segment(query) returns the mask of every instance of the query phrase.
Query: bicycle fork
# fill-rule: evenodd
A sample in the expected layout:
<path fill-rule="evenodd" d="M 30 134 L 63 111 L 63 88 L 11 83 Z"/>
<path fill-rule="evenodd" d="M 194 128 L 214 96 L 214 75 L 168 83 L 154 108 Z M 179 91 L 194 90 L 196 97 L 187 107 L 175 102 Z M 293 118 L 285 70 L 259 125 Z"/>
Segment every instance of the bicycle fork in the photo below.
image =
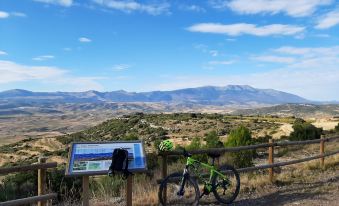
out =
<path fill-rule="evenodd" d="M 189 175 L 188 170 L 189 169 L 185 168 L 183 174 L 183 176 L 179 190 L 177 193 L 177 195 L 182 196 L 183 196 L 185 192 L 184 187 L 186 183 L 187 179 Z"/>

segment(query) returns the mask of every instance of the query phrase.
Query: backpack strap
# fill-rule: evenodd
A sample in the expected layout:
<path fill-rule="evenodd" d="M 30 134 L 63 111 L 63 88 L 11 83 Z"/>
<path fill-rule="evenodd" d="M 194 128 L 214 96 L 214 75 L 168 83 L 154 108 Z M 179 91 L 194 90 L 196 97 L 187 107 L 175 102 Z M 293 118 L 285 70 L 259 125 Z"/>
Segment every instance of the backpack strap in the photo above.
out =
<path fill-rule="evenodd" d="M 123 171 L 123 179 L 127 179 L 129 175 L 133 175 L 128 169 L 128 152 L 126 149 L 125 152 L 126 154 L 125 167 Z"/>
<path fill-rule="evenodd" d="M 114 172 L 113 165 L 115 164 L 114 160 L 115 160 L 113 157 L 115 157 L 117 155 L 118 151 L 118 149 L 114 149 L 113 153 L 112 153 L 112 159 L 111 157 L 112 161 L 112 162 L 109 168 L 108 175 L 111 176 L 115 175 L 115 170 Z"/>

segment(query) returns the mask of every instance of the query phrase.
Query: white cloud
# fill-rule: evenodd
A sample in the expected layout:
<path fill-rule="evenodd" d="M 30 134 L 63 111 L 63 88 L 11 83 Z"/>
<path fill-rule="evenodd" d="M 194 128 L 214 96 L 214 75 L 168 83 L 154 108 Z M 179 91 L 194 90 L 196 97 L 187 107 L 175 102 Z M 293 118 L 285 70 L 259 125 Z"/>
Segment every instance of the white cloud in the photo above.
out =
<path fill-rule="evenodd" d="M 296 47 L 288 46 L 284 46 L 273 50 L 279 53 L 293 55 L 297 55 L 307 57 L 311 57 L 328 56 L 338 56 L 339 54 L 339 46 L 327 47 Z"/>
<path fill-rule="evenodd" d="M 0 11 L 0 19 L 3 18 L 7 18 L 12 16 L 19 17 L 25 17 L 28 16 L 24 13 L 20 12 L 11 12 L 9 13 L 4 11 Z"/>
<path fill-rule="evenodd" d="M 18 64 L 14 62 L 8 61 L 4 61 L 0 60 L 0 73 L 2 74 L 0 78 L 0 84 L 7 83 L 22 81 L 29 80 L 39 80 L 52 78 L 56 78 L 62 76 L 67 73 L 66 70 L 63 70 L 55 67 L 35 66 L 27 66 Z"/>
<path fill-rule="evenodd" d="M 48 4 L 53 4 L 62 6 L 67 7 L 68 7 L 72 6 L 73 2 L 73 0 L 35 0 L 33 1 L 40 2 Z"/>
<path fill-rule="evenodd" d="M 39 61 L 43 61 L 52 59 L 56 58 L 52 55 L 42 55 L 40 56 L 39 56 L 32 58 L 32 60 Z"/>
<path fill-rule="evenodd" d="M 178 7 L 182 10 L 188 11 L 201 12 L 206 12 L 206 10 L 204 8 L 197 5 L 193 5 L 195 4 L 191 5 L 182 5 Z"/>
<path fill-rule="evenodd" d="M 55 88 L 54 90 L 80 91 L 93 90 L 102 90 L 102 85 L 96 81 L 103 78 L 99 77 L 80 77 L 71 75 L 68 70 L 63 69 L 55 67 L 45 66 L 31 66 L 19 64 L 11 61 L 4 61 L 0 60 L 0 73 L 2 74 L 0 77 L 0 84 L 7 84 L 21 82 L 28 82 L 31 84 L 43 84 L 50 88 Z"/>
<path fill-rule="evenodd" d="M 226 41 L 230 41 L 231 42 L 236 41 L 236 39 L 232 38 L 227 38 Z"/>
<path fill-rule="evenodd" d="M 0 19 L 3 18 L 8 18 L 9 17 L 9 13 L 8 13 L 4 11 L 0 11 Z"/>
<path fill-rule="evenodd" d="M 127 13 L 136 12 L 134 11 L 144 12 L 153 15 L 159 15 L 165 13 L 169 13 L 169 9 L 170 5 L 169 4 L 164 2 L 162 3 L 147 4 L 136 2 L 138 1 L 130 0 L 125 1 L 119 0 L 91 0 L 94 2 L 102 6 L 104 6 L 113 9 L 119 10 Z"/>
<path fill-rule="evenodd" d="M 290 55 L 294 60 L 289 62 L 287 61 L 285 66 L 268 71 L 262 72 L 255 72 L 243 73 L 240 75 L 222 75 L 214 76 L 210 75 L 198 76 L 186 76 L 168 78 L 168 81 L 155 86 L 158 89 L 163 90 L 167 90 L 208 85 L 224 86 L 228 84 L 245 84 L 260 88 L 271 88 L 296 94 L 312 100 L 339 100 L 339 93 L 337 92 L 339 88 L 339 70 L 337 65 L 339 65 L 339 46 L 327 47 L 292 47 L 287 46 L 276 49 L 269 50 L 275 54 Z"/>
<path fill-rule="evenodd" d="M 11 12 L 12 17 L 13 16 L 20 17 L 26 17 L 28 16 L 24 13 L 20 12 Z"/>
<path fill-rule="evenodd" d="M 220 53 L 216 50 L 210 50 L 209 53 L 214 57 L 218 56 L 219 54 Z"/>
<path fill-rule="evenodd" d="M 234 63 L 234 61 L 209 61 L 208 64 L 213 65 L 229 65 Z"/>
<path fill-rule="evenodd" d="M 202 66 L 203 69 L 212 70 L 216 69 L 218 67 L 223 66 L 230 65 L 234 63 L 234 61 L 230 60 L 226 61 L 210 61 L 206 64 Z"/>
<path fill-rule="evenodd" d="M 219 34 L 223 34 L 231 36 L 237 36 L 245 34 L 253 35 L 258 36 L 281 35 L 294 35 L 303 32 L 305 28 L 304 27 L 289 25 L 278 24 L 274 24 L 263 26 L 259 26 L 252 24 L 243 23 L 233 24 L 228 24 L 228 25 L 216 23 L 201 23 L 190 26 L 186 30 L 193 32 L 212 33 Z"/>
<path fill-rule="evenodd" d="M 330 12 L 319 18 L 315 27 L 317 29 L 326 29 L 337 25 L 338 23 L 339 25 L 339 8 L 335 10 Z"/>
<path fill-rule="evenodd" d="M 313 36 L 317 37 L 322 38 L 328 38 L 331 36 L 328 34 L 316 34 Z"/>
<path fill-rule="evenodd" d="M 130 68 L 131 66 L 132 65 L 124 64 L 116 64 L 118 65 L 114 65 L 113 68 L 114 71 L 122 71 Z"/>
<path fill-rule="evenodd" d="M 221 55 L 222 55 L 218 50 L 212 49 L 208 49 L 210 48 L 206 45 L 202 44 L 194 44 L 193 47 L 198 50 L 199 50 L 204 53 L 207 53 L 214 57 Z"/>
<path fill-rule="evenodd" d="M 69 52 L 67 51 L 72 51 L 72 48 L 66 47 L 64 48 L 63 49 L 63 50 Z"/>
<path fill-rule="evenodd" d="M 84 37 L 80 37 L 78 40 L 81 42 L 86 43 L 93 41 L 92 40 L 88 38 Z"/>
<path fill-rule="evenodd" d="M 7 55 L 8 53 L 4 51 L 0 50 L 0 55 Z"/>
<path fill-rule="evenodd" d="M 266 55 L 262 56 L 255 56 L 251 58 L 253 60 L 265 62 L 282 63 L 291 63 L 295 62 L 295 58 L 291 57 L 274 56 L 272 55 Z"/>
<path fill-rule="evenodd" d="M 223 0 L 211 0 L 210 3 L 212 7 L 220 9 L 229 8 L 233 11 L 242 14 L 257 14 L 261 13 L 266 14 L 271 14 L 284 13 L 287 15 L 294 17 L 303 17 L 312 15 L 318 7 L 327 5 L 331 4 L 334 0 L 298 0 L 294 1 L 288 0 L 233 0 L 229 1 Z"/>

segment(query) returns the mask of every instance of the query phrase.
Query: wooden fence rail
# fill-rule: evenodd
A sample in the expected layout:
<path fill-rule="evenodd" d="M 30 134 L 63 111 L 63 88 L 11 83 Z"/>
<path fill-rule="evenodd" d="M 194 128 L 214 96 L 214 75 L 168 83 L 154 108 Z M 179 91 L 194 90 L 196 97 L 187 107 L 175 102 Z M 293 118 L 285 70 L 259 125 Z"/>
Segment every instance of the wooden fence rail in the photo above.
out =
<path fill-rule="evenodd" d="M 328 156 L 334 155 L 339 153 L 339 150 L 331 152 L 325 153 L 324 143 L 335 140 L 339 138 L 339 136 L 333 136 L 333 137 L 302 141 L 292 141 L 274 142 L 271 138 L 268 143 L 253 145 L 236 147 L 228 148 L 217 148 L 198 150 L 187 151 L 192 154 L 203 154 L 214 153 L 221 154 L 229 152 L 237 152 L 247 150 L 252 150 L 262 148 L 268 148 L 268 164 L 251 167 L 243 168 L 238 169 L 239 172 L 247 172 L 259 170 L 264 169 L 269 169 L 269 178 L 272 183 L 274 179 L 274 172 L 273 167 L 280 167 L 318 159 L 320 159 L 320 163 L 323 168 L 324 164 L 324 158 Z M 283 147 L 281 146 L 302 145 L 314 144 L 316 143 L 320 143 L 320 150 L 319 154 L 311 157 L 283 162 L 274 163 L 274 147 L 278 146 Z M 178 151 L 172 151 L 170 152 L 164 152 L 160 154 L 162 161 L 162 179 L 156 181 L 159 183 L 167 176 L 168 171 L 167 170 L 167 156 L 179 156 L 183 154 L 182 152 Z M 204 174 L 201 176 L 206 176 L 210 174 Z M 166 198 L 166 190 L 164 190 L 165 196 Z"/>
<path fill-rule="evenodd" d="M 238 152 L 246 150 L 253 150 L 261 148 L 265 148 L 273 146 L 279 146 L 300 145 L 304 145 L 317 143 L 324 142 L 332 141 L 338 138 L 339 138 L 339 136 L 335 136 L 333 137 L 325 138 L 312 140 L 298 141 L 286 141 L 270 143 L 266 143 L 253 145 L 234 147 L 218 148 L 205 149 L 188 151 L 190 152 L 188 153 L 195 154 L 199 154 L 216 153 L 220 153 L 234 152 Z M 161 156 L 178 156 L 182 155 L 182 151 L 170 151 L 168 152 L 164 152 L 159 155 Z"/>
<path fill-rule="evenodd" d="M 30 165 L 18 166 L 7 168 L 0 168 L 0 175 L 19 172 L 32 171 L 38 170 L 38 195 L 36 196 L 19 199 L 7 201 L 5 202 L 0 202 L 0 206 L 12 206 L 23 205 L 27 204 L 38 203 L 38 206 L 45 206 L 47 201 L 53 199 L 57 197 L 57 193 L 46 194 L 46 170 L 49 168 L 54 168 L 58 167 L 56 162 L 46 163 L 46 158 L 39 158 L 39 163 L 37 164 Z"/>

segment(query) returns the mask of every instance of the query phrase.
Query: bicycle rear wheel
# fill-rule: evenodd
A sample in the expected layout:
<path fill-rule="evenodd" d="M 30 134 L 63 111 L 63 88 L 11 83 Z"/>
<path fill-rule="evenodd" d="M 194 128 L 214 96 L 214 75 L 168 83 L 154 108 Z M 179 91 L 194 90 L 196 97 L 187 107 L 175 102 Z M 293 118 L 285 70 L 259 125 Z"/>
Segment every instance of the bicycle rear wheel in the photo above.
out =
<path fill-rule="evenodd" d="M 212 181 L 213 194 L 218 201 L 225 204 L 229 204 L 233 202 L 236 198 L 239 193 L 240 187 L 240 177 L 236 169 L 233 167 L 229 165 L 224 165 L 220 167 L 220 171 L 224 171 L 222 173 L 227 177 L 223 178 L 216 174 L 213 178 Z"/>
<path fill-rule="evenodd" d="M 158 195 L 160 204 L 164 206 L 171 205 L 198 205 L 199 201 L 199 189 L 197 184 L 196 181 L 189 176 L 187 176 L 185 180 L 184 192 L 183 196 L 178 194 L 179 191 L 181 186 L 181 182 L 183 178 L 183 174 L 179 173 L 173 173 L 165 178 L 160 185 L 159 191 Z M 165 187 L 166 189 L 166 197 L 164 194 Z"/>

